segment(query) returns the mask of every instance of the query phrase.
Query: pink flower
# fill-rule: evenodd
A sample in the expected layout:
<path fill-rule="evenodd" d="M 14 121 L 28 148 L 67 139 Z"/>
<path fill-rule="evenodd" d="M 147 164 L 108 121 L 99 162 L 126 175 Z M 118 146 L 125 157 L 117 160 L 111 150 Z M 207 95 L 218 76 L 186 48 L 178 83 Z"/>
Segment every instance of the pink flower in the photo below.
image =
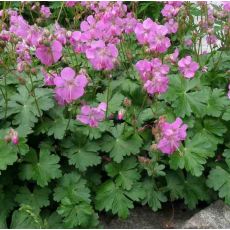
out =
<path fill-rule="evenodd" d="M 87 105 L 82 106 L 81 111 L 81 115 L 77 115 L 76 119 L 83 123 L 88 125 L 91 127 L 98 127 L 99 123 L 105 119 L 105 115 L 106 109 L 107 106 L 105 102 L 103 102 L 99 104 L 98 107 L 91 107 Z"/>
<path fill-rule="evenodd" d="M 146 60 L 142 60 L 138 61 L 135 65 L 135 66 L 138 72 L 141 77 L 141 78 L 144 82 L 151 78 L 152 74 L 151 69 L 152 71 L 152 66 L 150 61 Z"/>
<path fill-rule="evenodd" d="M 55 26 L 55 30 L 54 35 L 59 42 L 63 45 L 65 45 L 67 41 L 66 34 L 67 33 L 65 29 L 61 27 L 58 23 L 55 23 L 54 28 Z"/>
<path fill-rule="evenodd" d="M 9 31 L 13 33 L 19 37 L 25 39 L 27 38 L 28 32 L 30 30 L 30 26 L 29 25 L 24 19 L 22 16 L 14 15 L 13 14 L 10 18 L 10 27 Z"/>
<path fill-rule="evenodd" d="M 217 37 L 215 35 L 211 34 L 206 37 L 207 44 L 213 44 L 213 45 L 217 43 Z"/>
<path fill-rule="evenodd" d="M 144 89 L 151 95 L 155 94 L 156 93 L 164 93 L 167 91 L 168 87 L 169 80 L 167 76 L 165 75 L 167 75 L 169 71 L 169 67 L 161 62 L 161 60 L 157 58 L 155 58 L 150 61 L 144 60 L 142 60 L 138 61 L 135 66 L 140 75 L 142 80 L 144 84 Z"/>
<path fill-rule="evenodd" d="M 128 13 L 127 16 L 127 18 L 123 19 L 124 23 L 123 25 L 125 32 L 125 33 L 129 34 L 134 32 L 134 29 L 137 23 L 137 19 L 133 17 L 134 16 L 130 13 Z"/>
<path fill-rule="evenodd" d="M 149 40 L 150 33 L 155 29 L 156 25 L 155 21 L 154 23 L 150 18 L 147 18 L 147 19 L 142 22 L 144 23 L 137 23 L 137 24 L 134 31 L 135 31 L 136 36 L 139 43 L 142 44 L 147 44 Z"/>
<path fill-rule="evenodd" d="M 169 32 L 166 26 L 158 25 L 157 25 L 155 29 L 153 34 L 150 34 L 150 36 L 148 40 L 149 42 L 151 52 L 152 51 L 153 51 L 157 52 L 162 53 L 166 52 L 169 47 L 170 47 L 171 43 L 170 44 L 170 39 L 167 37 L 166 36 Z"/>
<path fill-rule="evenodd" d="M 82 42 L 82 33 L 79 31 L 74 31 L 71 35 L 69 39 L 70 43 L 72 44 L 70 45 L 73 45 L 74 50 L 76 53 L 80 53 L 84 51 L 85 50 L 85 46 Z"/>
<path fill-rule="evenodd" d="M 105 45 L 105 42 L 101 40 L 100 40 L 92 43 L 90 48 L 86 49 L 86 57 L 88 58 L 90 62 L 96 70 L 109 70 L 113 69 L 116 62 L 116 60 L 118 56 L 118 51 L 115 45 L 111 44 Z"/>
<path fill-rule="evenodd" d="M 41 71 L 44 77 L 44 84 L 48 86 L 52 86 L 55 85 L 54 82 L 55 77 L 57 77 L 57 74 L 53 72 L 54 73 L 50 73 L 46 72 L 47 71 L 43 68 L 41 68 Z"/>
<path fill-rule="evenodd" d="M 186 57 L 181 59 L 178 63 L 179 69 L 182 75 L 187 78 L 193 78 L 196 72 L 199 68 L 199 67 L 198 63 L 197 63 L 193 61 L 192 60 L 191 56 L 186 56 Z"/>
<path fill-rule="evenodd" d="M 193 43 L 191 39 L 186 39 L 185 41 L 184 39 L 184 44 L 189 47 L 193 45 Z"/>
<path fill-rule="evenodd" d="M 167 154 L 171 154 L 176 151 L 179 147 L 181 143 L 181 141 L 186 139 L 186 133 L 187 125 L 185 124 L 183 124 L 182 120 L 179 118 L 177 118 L 173 123 L 169 123 L 164 121 L 159 125 L 160 127 L 161 137 L 159 143 L 157 144 L 157 148 L 163 153 Z"/>
<path fill-rule="evenodd" d="M 230 2 L 224 1 L 222 2 L 224 11 L 229 12 L 230 12 Z"/>
<path fill-rule="evenodd" d="M 52 15 L 51 14 L 49 7 L 47 7 L 43 5 L 42 5 L 40 10 L 40 14 L 41 13 L 43 17 L 48 18 Z"/>
<path fill-rule="evenodd" d="M 43 45 L 43 44 L 38 46 L 35 54 L 38 59 L 44 64 L 48 66 L 49 66 L 55 63 L 61 58 L 62 54 L 62 45 L 59 41 L 55 40 L 56 41 L 53 41 L 50 47 L 48 46 Z"/>
<path fill-rule="evenodd" d="M 173 63 L 177 62 L 179 54 L 179 51 L 177 47 L 174 51 L 174 53 L 170 54 L 169 58 L 172 63 L 175 64 Z"/>
<path fill-rule="evenodd" d="M 166 4 L 162 10 L 161 11 L 161 12 L 163 16 L 168 18 L 172 18 L 177 15 L 177 14 L 179 10 L 179 8 L 172 6 L 174 5 Z"/>
<path fill-rule="evenodd" d="M 169 80 L 168 77 L 164 76 L 157 76 L 155 77 L 151 80 L 146 81 L 146 84 L 145 82 L 144 87 L 148 93 L 148 94 L 152 95 L 156 93 L 160 93 L 158 94 L 165 93 L 167 91 L 168 87 Z"/>
<path fill-rule="evenodd" d="M 66 1 L 65 5 L 68 7 L 73 7 L 78 3 L 75 1 Z"/>
<path fill-rule="evenodd" d="M 183 5 L 183 1 L 168 1 L 167 5 L 168 4 L 174 6 L 172 7 L 177 7 L 177 8 Z"/>
<path fill-rule="evenodd" d="M 81 74 L 80 74 L 76 76 L 75 72 L 72 68 L 68 67 L 66 67 L 61 71 L 61 75 L 54 78 L 54 83 L 56 87 L 55 90 L 57 102 L 62 105 L 65 104 L 71 103 L 71 102 L 76 100 L 84 95 L 84 89 L 88 83 L 87 77 L 85 75 Z"/>
<path fill-rule="evenodd" d="M 178 23 L 173 19 L 169 19 L 169 21 L 165 23 L 166 28 L 168 29 L 168 33 L 176 33 L 178 29 Z"/>

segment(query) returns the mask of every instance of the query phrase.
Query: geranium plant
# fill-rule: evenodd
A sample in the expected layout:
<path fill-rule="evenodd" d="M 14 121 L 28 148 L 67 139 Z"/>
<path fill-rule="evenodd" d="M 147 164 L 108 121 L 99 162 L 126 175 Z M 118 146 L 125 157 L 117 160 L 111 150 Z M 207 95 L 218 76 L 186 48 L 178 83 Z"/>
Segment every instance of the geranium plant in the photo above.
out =
<path fill-rule="evenodd" d="M 49 2 L 45 5 L 38 2 L 0 2 L 0 175 L 0 228 L 91 228 L 100 226 L 99 215 L 101 210 L 126 219 L 131 209 L 137 204 L 147 205 L 154 211 L 161 209 L 162 203 L 181 199 L 191 210 L 201 201 L 208 203 L 220 197 L 230 205 L 230 142 L 229 137 L 230 105 L 229 76 L 230 17 L 230 3 L 226 2 L 215 5 L 205 2 L 157 2 L 153 3 L 121 2 L 68 2 Z M 147 4 L 155 4 L 156 8 L 152 8 Z M 150 13 L 147 8 L 157 12 Z"/>

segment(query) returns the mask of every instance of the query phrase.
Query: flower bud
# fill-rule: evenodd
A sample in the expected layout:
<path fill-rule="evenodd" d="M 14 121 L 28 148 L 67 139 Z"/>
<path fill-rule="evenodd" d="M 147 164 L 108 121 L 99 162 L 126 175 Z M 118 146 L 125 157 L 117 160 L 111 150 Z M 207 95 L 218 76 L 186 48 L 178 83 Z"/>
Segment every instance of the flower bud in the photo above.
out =
<path fill-rule="evenodd" d="M 16 132 L 16 134 L 12 136 L 11 140 L 13 144 L 17 145 L 19 142 L 18 134 Z"/>
<path fill-rule="evenodd" d="M 8 143 L 9 142 L 11 141 L 11 136 L 10 135 L 6 135 L 4 138 L 4 141 Z"/>
<path fill-rule="evenodd" d="M 120 109 L 118 113 L 118 115 L 117 119 L 119 120 L 123 120 L 125 111 L 124 109 Z"/>
<path fill-rule="evenodd" d="M 126 97 L 123 102 L 124 106 L 129 107 L 132 105 L 132 101 Z"/>
<path fill-rule="evenodd" d="M 148 158 L 143 156 L 138 156 L 138 160 L 140 163 L 147 164 L 151 163 L 151 159 Z"/>
<path fill-rule="evenodd" d="M 207 66 L 203 66 L 201 71 L 204 73 L 206 73 L 208 71 L 208 67 Z"/>
<path fill-rule="evenodd" d="M 19 84 L 24 85 L 26 84 L 26 82 L 24 78 L 20 76 L 18 78 Z"/>
<path fill-rule="evenodd" d="M 31 68 L 31 72 L 32 74 L 36 74 L 37 72 L 36 68 Z"/>
<path fill-rule="evenodd" d="M 157 149 L 157 145 L 156 144 L 152 144 L 150 147 L 150 151 L 156 151 Z"/>
<path fill-rule="evenodd" d="M 71 31 L 67 31 L 66 33 L 66 37 L 69 38 L 71 37 L 72 33 Z"/>
<path fill-rule="evenodd" d="M 39 24 L 44 20 L 41 18 L 37 18 L 36 21 L 37 24 Z"/>

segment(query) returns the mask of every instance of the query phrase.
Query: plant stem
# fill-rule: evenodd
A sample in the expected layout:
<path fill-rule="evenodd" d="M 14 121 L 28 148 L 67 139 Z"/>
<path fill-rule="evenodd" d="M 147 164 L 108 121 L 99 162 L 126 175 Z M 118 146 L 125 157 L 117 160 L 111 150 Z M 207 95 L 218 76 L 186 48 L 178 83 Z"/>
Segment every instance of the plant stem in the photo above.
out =
<path fill-rule="evenodd" d="M 63 8 L 65 1 L 63 1 L 59 12 L 58 17 L 56 21 L 58 22 Z"/>
<path fill-rule="evenodd" d="M 110 88 L 111 78 L 109 79 L 108 88 L 106 102 L 106 120 L 108 115 L 109 102 L 109 98 Z"/>
<path fill-rule="evenodd" d="M 5 108 L 4 119 L 6 120 L 7 113 L 8 107 L 8 99 L 7 86 L 6 77 L 7 73 L 5 73 L 4 76 L 4 81 L 5 95 Z"/>
<path fill-rule="evenodd" d="M 67 131 L 69 127 L 70 122 L 72 117 L 71 114 L 71 110 L 69 113 L 68 123 L 67 121 L 67 127 L 66 125 L 64 136 L 65 136 Z"/>
<path fill-rule="evenodd" d="M 35 92 L 33 81 L 31 75 L 31 73 L 29 73 L 29 77 L 31 82 L 32 88 L 33 98 L 34 96 L 36 106 L 37 108 L 40 119 L 43 121 L 42 118 L 42 114 L 38 104 L 37 98 Z"/>

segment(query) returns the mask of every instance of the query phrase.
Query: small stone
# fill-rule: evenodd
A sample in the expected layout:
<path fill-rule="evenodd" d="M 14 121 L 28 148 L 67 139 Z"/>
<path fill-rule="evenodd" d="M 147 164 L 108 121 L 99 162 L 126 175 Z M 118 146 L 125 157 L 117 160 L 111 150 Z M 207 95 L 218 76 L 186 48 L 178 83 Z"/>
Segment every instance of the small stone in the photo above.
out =
<path fill-rule="evenodd" d="M 229 229 L 230 227 L 230 207 L 220 200 L 218 200 L 206 208 L 197 213 L 188 220 L 186 222 L 182 227 L 182 228 L 193 229 L 225 229 Z"/>

